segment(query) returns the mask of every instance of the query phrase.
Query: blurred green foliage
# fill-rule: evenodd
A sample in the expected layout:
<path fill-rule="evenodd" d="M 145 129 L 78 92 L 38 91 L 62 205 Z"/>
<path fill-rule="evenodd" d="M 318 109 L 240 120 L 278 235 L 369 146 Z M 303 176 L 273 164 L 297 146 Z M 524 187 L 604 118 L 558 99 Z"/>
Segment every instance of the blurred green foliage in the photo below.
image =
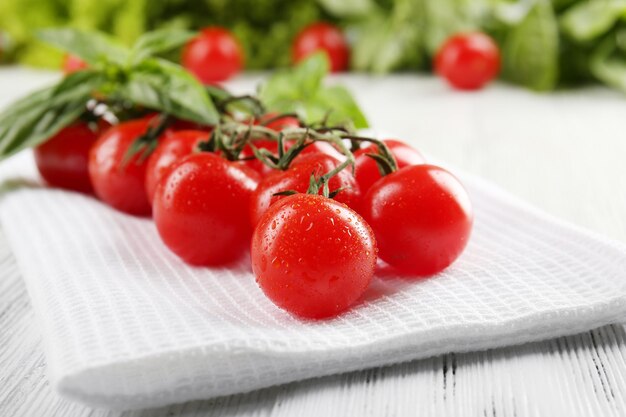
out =
<path fill-rule="evenodd" d="M 246 54 L 246 66 L 249 70 L 288 66 L 291 42 L 301 28 L 314 21 L 325 20 L 338 24 L 344 28 L 352 46 L 352 69 L 378 73 L 400 70 L 426 70 L 430 68 L 433 55 L 446 37 L 460 31 L 481 30 L 493 35 L 503 51 L 503 79 L 537 90 L 551 90 L 561 85 L 579 84 L 595 79 L 626 91 L 626 0 L 194 0 L 67 0 L 0 0 L 0 46 L 4 45 L 4 60 L 49 67 L 59 66 L 60 53 L 38 42 L 33 35 L 37 29 L 65 25 L 81 29 L 97 29 L 107 31 L 128 45 L 147 30 L 166 27 L 197 29 L 210 25 L 220 25 L 231 29 L 240 41 Z"/>
<path fill-rule="evenodd" d="M 329 19 L 316 2 L 308 0 L 163 0 L 156 1 L 139 0 L 0 0 L 0 31 L 7 33 L 13 47 L 8 50 L 5 59 L 36 66 L 59 67 L 62 54 L 35 39 L 36 29 L 60 26 L 89 30 L 96 29 L 110 33 L 127 45 L 131 45 L 141 34 L 148 30 L 167 27 L 197 29 L 210 25 L 220 25 L 230 28 L 241 42 L 247 59 L 247 68 L 256 69 L 287 65 L 289 61 L 289 45 L 296 32 L 305 25 L 322 18 Z"/>

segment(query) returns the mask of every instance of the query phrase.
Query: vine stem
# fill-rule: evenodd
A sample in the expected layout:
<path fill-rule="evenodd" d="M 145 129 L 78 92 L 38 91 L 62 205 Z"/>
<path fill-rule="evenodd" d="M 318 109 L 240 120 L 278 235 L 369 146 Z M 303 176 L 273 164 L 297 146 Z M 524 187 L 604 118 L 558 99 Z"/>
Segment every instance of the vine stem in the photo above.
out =
<path fill-rule="evenodd" d="M 378 153 L 368 153 L 367 155 L 376 161 L 382 176 L 398 170 L 397 162 L 387 145 L 381 140 L 351 134 L 341 127 L 326 127 L 314 128 L 310 126 L 289 128 L 277 132 L 261 124 L 243 123 L 232 120 L 220 122 L 219 129 L 228 143 L 224 143 L 225 148 L 230 149 L 236 157 L 246 144 L 250 146 L 256 158 L 273 169 L 286 170 L 298 154 L 307 146 L 317 141 L 329 143 L 344 155 L 345 159 L 333 169 L 318 178 L 311 178 L 311 183 L 308 192 L 317 194 L 321 186 L 324 195 L 329 196 L 328 182 L 334 176 L 351 165 L 354 174 L 355 158 L 352 150 L 362 142 L 373 143 L 378 149 Z M 254 146 L 254 141 L 263 139 L 278 142 L 278 156 L 265 149 L 260 149 Z M 295 141 L 288 150 L 284 149 L 286 141 Z M 276 120 L 292 115 L 278 115 Z M 344 141 L 351 141 L 350 149 Z"/>

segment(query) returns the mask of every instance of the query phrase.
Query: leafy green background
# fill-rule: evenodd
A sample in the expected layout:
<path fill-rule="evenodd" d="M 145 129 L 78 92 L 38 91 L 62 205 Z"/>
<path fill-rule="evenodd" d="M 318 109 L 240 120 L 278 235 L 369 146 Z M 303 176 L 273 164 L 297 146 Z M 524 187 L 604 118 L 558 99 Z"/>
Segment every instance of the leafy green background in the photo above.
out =
<path fill-rule="evenodd" d="M 430 70 L 433 55 L 444 39 L 455 32 L 480 29 L 494 35 L 503 51 L 503 79 L 540 91 L 597 80 L 614 87 L 626 90 L 626 0 L 287 0 L 30 0 L 0 0 L 0 44 L 5 51 L 1 59 L 39 66 L 55 67 L 60 64 L 61 53 L 38 41 L 34 35 L 36 29 L 67 25 L 75 28 L 104 30 L 129 46 L 145 31 L 157 28 L 169 27 L 195 30 L 211 24 L 222 25 L 232 29 L 244 47 L 248 70 L 288 66 L 291 42 L 297 32 L 307 24 L 320 19 L 336 23 L 344 28 L 352 45 L 352 69 L 380 73 L 399 70 Z M 168 58 L 176 59 L 176 52 Z"/>

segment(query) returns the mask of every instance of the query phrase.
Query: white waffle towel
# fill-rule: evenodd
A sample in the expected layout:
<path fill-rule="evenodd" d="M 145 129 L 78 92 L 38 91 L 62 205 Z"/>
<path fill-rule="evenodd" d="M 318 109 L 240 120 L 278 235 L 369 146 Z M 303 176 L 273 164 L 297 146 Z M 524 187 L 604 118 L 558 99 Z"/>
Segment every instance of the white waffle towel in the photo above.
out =
<path fill-rule="evenodd" d="M 415 280 L 398 278 L 387 272 L 378 276 L 360 304 L 337 319 L 315 322 L 301 321 L 276 308 L 258 289 L 247 260 L 234 268 L 191 268 L 180 261 L 163 246 L 151 221 L 119 213 L 91 198 L 78 194 L 9 182 L 0 203 L 0 219 L 20 267 L 41 325 L 51 381 L 61 394 L 91 405 L 112 408 L 137 408 L 243 392 L 292 381 L 411 360 L 453 351 L 465 351 L 497 347 L 576 333 L 609 323 L 620 322 L 626 317 L 626 247 L 566 224 L 544 214 L 477 178 L 461 175 L 475 206 L 476 222 L 470 244 L 460 259 L 444 273 L 429 279 Z M 29 152 L 2 165 L 2 178 L 37 179 Z"/>

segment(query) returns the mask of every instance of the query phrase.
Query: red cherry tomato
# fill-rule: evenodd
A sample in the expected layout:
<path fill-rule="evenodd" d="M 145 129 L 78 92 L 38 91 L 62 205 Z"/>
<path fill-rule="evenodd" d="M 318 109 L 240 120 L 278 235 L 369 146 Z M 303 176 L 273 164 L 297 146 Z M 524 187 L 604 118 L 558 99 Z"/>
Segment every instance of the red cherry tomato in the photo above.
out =
<path fill-rule="evenodd" d="M 235 260 L 242 254 L 249 243 L 252 230 L 247 220 L 250 198 L 258 183 L 258 174 L 244 165 L 230 162 L 213 153 L 201 152 L 184 157 L 173 168 L 170 174 L 162 179 L 157 188 L 153 203 L 155 224 L 164 243 L 176 254 L 186 262 L 193 265 L 223 265 Z"/>
<path fill-rule="evenodd" d="M 258 284 L 265 294 L 279 307 L 298 316 L 315 319 L 334 316 L 344 311 L 358 300 L 371 282 L 376 264 L 376 243 L 370 227 L 357 213 L 340 203 L 322 196 L 297 194 L 288 197 L 271 207 L 260 221 L 254 232 L 251 248 L 252 267 Z"/>
<path fill-rule="evenodd" d="M 317 51 L 324 51 L 327 55 L 329 59 L 332 72 L 338 72 L 347 70 L 349 63 L 349 46 L 341 30 L 335 26 L 324 22 L 319 22 L 308 26 L 301 31 L 297 36 L 292 46 L 292 60 L 297 63 Z"/>
<path fill-rule="evenodd" d="M 152 202 L 157 185 L 160 180 L 171 172 L 173 166 L 177 161 L 190 154 L 195 150 L 200 142 L 209 140 L 210 136 L 210 132 L 197 130 L 183 130 L 176 131 L 164 136 L 150 157 L 146 169 L 146 178 L 145 182 L 147 195 L 150 202 Z"/>
<path fill-rule="evenodd" d="M 69 54 L 64 55 L 63 67 L 63 71 L 65 74 L 69 74 L 88 68 L 88 64 L 81 59 L 76 56 Z"/>
<path fill-rule="evenodd" d="M 436 72 L 447 80 L 449 84 L 458 89 L 465 90 L 479 89 L 497 76 L 500 68 L 500 53 L 498 47 L 491 37 L 484 33 L 470 33 L 458 34 L 448 39 L 439 50 L 435 58 L 435 64 Z"/>
<path fill-rule="evenodd" d="M 376 161 L 366 154 L 374 154 L 378 153 L 377 145 L 372 144 L 364 148 L 358 150 L 354 152 L 355 160 L 355 177 L 363 194 L 381 177 Z M 424 157 L 415 149 L 401 141 L 392 139 L 382 140 L 387 146 L 396 160 L 399 169 L 407 166 L 425 163 Z"/>
<path fill-rule="evenodd" d="M 63 129 L 54 136 L 34 149 L 34 154 L 37 167 L 41 175 L 49 185 L 82 192 L 89 193 L 93 191 L 88 170 L 89 151 L 98 138 L 101 129 L 94 131 L 85 123 L 78 122 Z"/>
<path fill-rule="evenodd" d="M 346 159 L 346 156 L 337 150 L 334 146 L 327 142 L 320 141 L 316 141 L 304 148 L 301 152 L 296 158 L 296 160 L 310 154 L 322 154 L 330 156 L 342 162 Z"/>
<path fill-rule="evenodd" d="M 112 127 L 103 133 L 91 149 L 89 159 L 89 174 L 96 194 L 102 201 L 119 210 L 133 215 L 147 215 L 151 212 L 150 204 L 147 198 L 145 188 L 145 179 L 147 160 L 140 158 L 140 154 L 136 154 L 126 162 L 124 160 L 127 150 L 136 139 L 147 131 L 152 118 L 145 118 L 122 123 Z"/>
<path fill-rule="evenodd" d="M 437 166 L 423 164 L 406 167 L 382 178 L 371 187 L 364 197 L 361 213 L 375 232 L 381 258 L 399 271 L 424 276 L 438 273 L 451 264 L 462 252 L 466 245 L 472 228 L 473 214 L 469 196 L 459 181 L 447 171 Z"/>
<path fill-rule="evenodd" d="M 182 60 L 183 66 L 197 77 L 202 83 L 209 84 L 227 80 L 239 72 L 243 65 L 243 53 L 239 44 L 233 35 L 228 31 L 222 28 L 216 27 L 209 27 L 202 30 L 199 35 L 187 43 L 184 48 L 182 56 Z"/>
<path fill-rule="evenodd" d="M 340 162 L 326 154 L 311 154 L 302 156 L 295 160 L 288 170 L 273 172 L 262 180 L 257 189 L 253 194 L 250 207 L 250 217 L 252 225 L 256 225 L 260 219 L 269 208 L 278 201 L 285 198 L 284 196 L 275 196 L 276 193 L 292 190 L 301 193 L 306 192 L 309 186 L 311 175 L 314 174 L 318 177 L 325 174 L 335 168 Z M 331 192 L 338 189 L 344 189 L 334 197 L 334 199 L 351 207 L 358 207 L 361 200 L 361 193 L 357 183 L 348 169 L 344 169 L 330 179 L 329 188 Z"/>

